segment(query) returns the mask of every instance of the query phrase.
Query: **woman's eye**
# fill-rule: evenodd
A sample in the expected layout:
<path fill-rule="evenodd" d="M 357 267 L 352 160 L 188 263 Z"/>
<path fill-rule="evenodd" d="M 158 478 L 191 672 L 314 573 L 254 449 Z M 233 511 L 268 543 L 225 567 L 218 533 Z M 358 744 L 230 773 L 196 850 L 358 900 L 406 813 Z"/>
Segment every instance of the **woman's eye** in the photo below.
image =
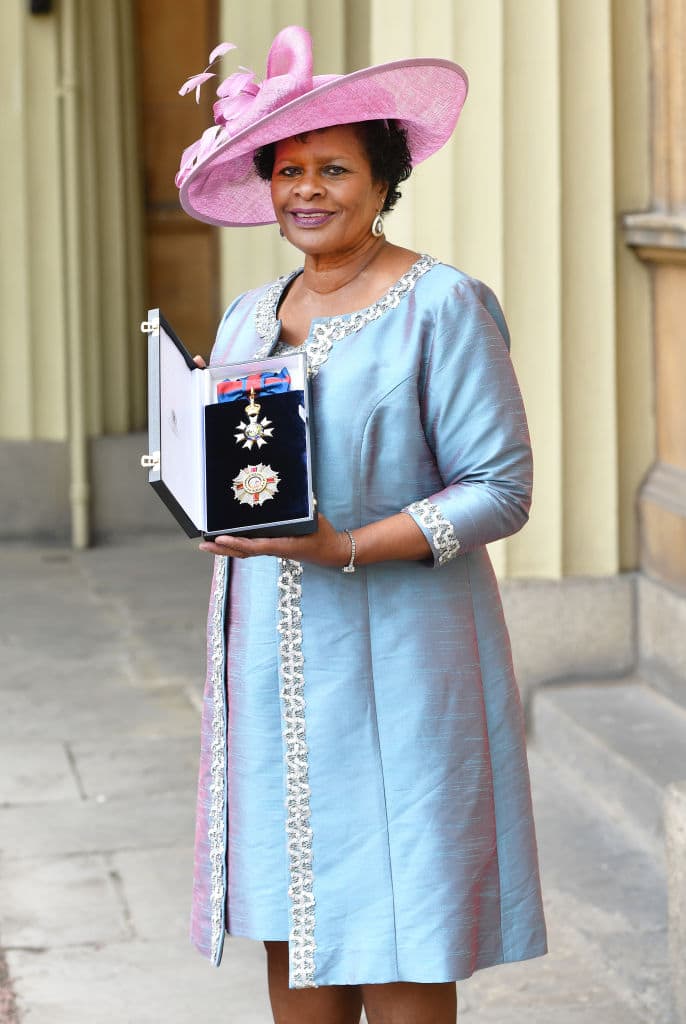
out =
<path fill-rule="evenodd" d="M 337 165 L 328 165 L 326 168 L 326 173 L 332 176 L 339 176 L 347 172 L 344 167 Z"/>
<path fill-rule="evenodd" d="M 286 166 L 278 170 L 278 176 L 293 177 L 299 173 L 299 168 L 294 166 Z"/>

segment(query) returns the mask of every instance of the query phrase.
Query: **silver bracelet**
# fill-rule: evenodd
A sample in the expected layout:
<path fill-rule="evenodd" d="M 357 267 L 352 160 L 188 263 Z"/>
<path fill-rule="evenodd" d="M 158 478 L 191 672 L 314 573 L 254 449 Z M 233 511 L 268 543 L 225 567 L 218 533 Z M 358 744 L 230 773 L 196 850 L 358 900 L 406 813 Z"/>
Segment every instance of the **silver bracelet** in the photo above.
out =
<path fill-rule="evenodd" d="M 342 572 L 347 573 L 354 573 L 356 570 L 355 566 L 356 548 L 356 542 L 350 530 L 344 529 L 344 531 L 350 540 L 351 546 L 351 553 L 349 562 L 346 566 L 342 567 Z"/>

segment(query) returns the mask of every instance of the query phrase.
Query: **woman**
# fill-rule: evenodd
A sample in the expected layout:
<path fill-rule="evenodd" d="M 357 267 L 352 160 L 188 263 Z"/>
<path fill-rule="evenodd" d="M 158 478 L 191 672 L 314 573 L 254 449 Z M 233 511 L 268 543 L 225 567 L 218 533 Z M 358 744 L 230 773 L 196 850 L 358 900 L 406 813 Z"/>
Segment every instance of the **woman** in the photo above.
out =
<path fill-rule="evenodd" d="M 546 947 L 521 710 L 498 592 L 485 544 L 519 530 L 528 517 L 531 482 L 530 448 L 524 411 L 509 357 L 507 329 L 497 300 L 484 285 L 432 259 L 388 242 L 381 217 L 398 199 L 397 184 L 451 135 L 466 93 L 465 73 L 448 61 L 400 61 L 339 78 L 312 79 L 309 35 L 293 27 L 279 34 L 270 49 L 266 81 L 258 88 L 247 74 L 233 76 L 219 87 L 214 128 L 185 153 L 178 181 L 185 210 L 201 219 L 229 225 L 277 221 L 284 238 L 304 254 L 304 268 L 235 300 L 222 320 L 211 359 L 220 365 L 305 346 L 312 378 L 319 527 L 310 536 L 261 539 L 223 536 L 199 546 L 217 556 L 210 608 L 207 681 L 199 788 L 193 940 L 218 965 L 225 933 L 264 940 L 276 1024 L 354 1024 L 365 1007 L 369 1024 L 445 1024 L 456 1021 L 456 981 L 485 966 L 542 955 Z"/>

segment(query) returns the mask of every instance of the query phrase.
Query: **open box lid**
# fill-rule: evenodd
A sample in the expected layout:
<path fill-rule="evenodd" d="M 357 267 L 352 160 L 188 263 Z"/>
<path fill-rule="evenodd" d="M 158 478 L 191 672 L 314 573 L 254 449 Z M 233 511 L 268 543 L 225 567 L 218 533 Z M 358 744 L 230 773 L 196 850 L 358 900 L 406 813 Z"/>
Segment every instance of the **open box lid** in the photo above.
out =
<path fill-rule="evenodd" d="M 149 482 L 189 537 L 196 537 L 207 531 L 207 492 L 205 448 L 205 406 L 216 403 L 216 383 L 227 377 L 288 368 L 294 389 L 303 393 L 302 419 L 307 422 L 309 414 L 307 359 L 303 352 L 238 363 L 199 367 L 159 310 L 151 309 L 141 327 L 148 337 L 149 450 L 140 462 L 149 472 Z M 311 513 L 304 522 L 311 522 L 316 516 L 316 504 L 311 483 L 311 449 L 308 441 L 307 452 L 308 499 Z M 263 535 L 278 534 L 278 529 L 260 528 Z M 255 532 L 253 527 L 246 525 L 242 530 Z"/>
<path fill-rule="evenodd" d="M 158 309 L 151 309 L 141 329 L 148 335 L 149 454 L 142 459 L 142 465 L 149 469 L 149 482 L 190 538 L 199 536 L 202 530 L 203 508 L 202 422 L 200 371 L 187 350 Z"/>

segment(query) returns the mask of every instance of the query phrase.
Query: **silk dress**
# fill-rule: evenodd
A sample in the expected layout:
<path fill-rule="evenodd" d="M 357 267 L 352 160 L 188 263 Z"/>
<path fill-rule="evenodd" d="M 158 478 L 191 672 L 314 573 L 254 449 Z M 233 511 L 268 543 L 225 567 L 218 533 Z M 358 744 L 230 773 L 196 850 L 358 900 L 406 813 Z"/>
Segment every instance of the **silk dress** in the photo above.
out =
<path fill-rule="evenodd" d="M 485 544 L 518 531 L 528 519 L 533 467 L 525 413 L 509 354 L 509 335 L 498 301 L 483 283 L 424 255 L 383 296 L 363 311 L 313 320 L 306 344 L 314 410 L 316 490 L 319 508 L 338 529 L 353 529 L 403 511 L 414 519 L 433 552 L 425 562 L 394 561 L 361 567 L 353 574 L 274 557 L 216 558 L 208 622 L 208 672 L 204 699 L 196 831 L 191 941 L 218 966 L 226 935 L 289 942 L 290 987 L 406 981 L 439 982 L 464 979 L 482 967 L 543 955 L 546 941 L 521 704 L 495 575 Z M 223 316 L 210 360 L 217 364 L 267 357 L 279 346 L 278 307 L 296 272 L 238 298 Z"/>

